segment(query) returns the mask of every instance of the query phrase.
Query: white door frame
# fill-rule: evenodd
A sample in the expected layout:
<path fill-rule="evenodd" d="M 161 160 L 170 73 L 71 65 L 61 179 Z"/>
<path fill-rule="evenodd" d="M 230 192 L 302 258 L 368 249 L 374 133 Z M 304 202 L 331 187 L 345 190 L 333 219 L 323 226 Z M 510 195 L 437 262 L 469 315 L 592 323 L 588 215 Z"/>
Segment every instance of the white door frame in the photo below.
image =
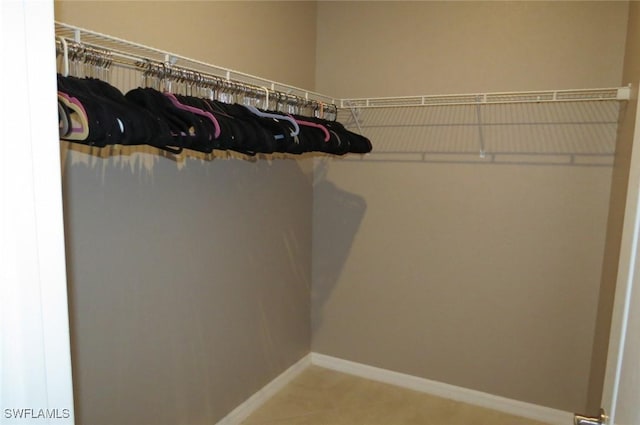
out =
<path fill-rule="evenodd" d="M 625 362 L 640 364 L 640 358 L 630 359 L 637 351 L 639 342 L 637 334 L 633 339 L 627 337 L 635 335 L 629 333 L 630 329 L 637 330 L 640 326 L 637 322 L 640 305 L 635 305 L 631 302 L 634 296 L 640 288 L 640 252 L 639 248 L 640 236 L 640 148 L 640 108 L 637 107 L 630 167 L 622 237 L 615 296 L 610 335 L 605 379 L 601 404 L 609 417 L 607 424 L 621 423 L 616 418 L 624 408 L 626 417 L 631 413 L 628 409 L 637 409 L 635 415 L 640 418 L 640 394 L 632 395 L 628 393 L 628 387 L 622 395 L 620 391 L 624 372 L 628 374 L 630 370 L 625 370 Z M 627 400 L 629 396 L 635 397 L 634 406 L 630 406 Z M 630 102 L 638 102 L 636 89 Z"/>
<path fill-rule="evenodd" d="M 53 0 L 2 0 L 0 7 L 2 34 L 2 61 L 0 79 L 3 83 L 1 124 L 0 189 L 0 424 L 45 424 L 72 425 L 74 420 L 66 278 L 60 159 L 57 119 Z"/>

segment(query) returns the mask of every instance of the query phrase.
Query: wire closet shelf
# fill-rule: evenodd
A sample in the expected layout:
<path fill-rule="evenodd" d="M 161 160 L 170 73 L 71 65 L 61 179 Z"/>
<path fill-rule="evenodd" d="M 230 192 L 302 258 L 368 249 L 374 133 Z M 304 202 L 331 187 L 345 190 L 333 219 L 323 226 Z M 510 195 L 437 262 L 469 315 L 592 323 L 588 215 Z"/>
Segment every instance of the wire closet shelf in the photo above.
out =
<path fill-rule="evenodd" d="M 147 46 L 60 22 L 55 22 L 56 48 L 59 54 L 64 57 L 63 51 L 68 47 L 80 48 L 82 54 L 86 55 L 94 52 L 108 63 L 107 66 L 114 65 L 124 69 L 141 71 L 155 68 L 157 72 L 163 72 L 178 79 L 192 78 L 199 82 L 207 79 L 224 84 L 237 84 L 245 88 L 251 87 L 270 96 L 288 96 L 295 100 L 317 102 L 321 107 L 330 106 L 337 107 L 338 100 L 332 97 L 301 88 L 245 73 L 228 68 L 211 64 L 174 53 Z M 62 63 L 58 66 L 64 70 L 68 70 L 68 63 Z"/>
<path fill-rule="evenodd" d="M 346 123 L 347 128 L 361 132 L 374 141 L 374 154 L 367 157 L 368 161 L 528 164 L 592 166 L 612 166 L 614 160 L 618 123 L 631 91 L 630 87 L 609 88 L 444 95 L 341 99 L 338 118 Z M 364 160 L 356 157 L 349 160 Z"/>
<path fill-rule="evenodd" d="M 56 47 L 59 53 L 70 46 L 81 46 L 87 55 L 94 49 L 107 55 L 109 62 L 121 68 L 141 71 L 143 65 L 150 67 L 152 63 L 163 72 L 174 69 L 179 77 L 192 72 L 197 79 L 210 78 L 230 84 L 238 84 L 254 88 L 269 96 L 285 96 L 297 101 L 314 102 L 324 108 L 338 107 L 337 118 L 349 129 L 367 136 L 373 143 L 373 152 L 366 155 L 351 155 L 345 160 L 364 161 L 452 162 L 612 166 L 618 122 L 626 100 L 630 99 L 631 87 L 440 95 L 358 98 L 341 99 L 193 59 L 173 53 L 56 21 Z M 68 64 L 62 63 L 59 67 L 68 69 Z"/>

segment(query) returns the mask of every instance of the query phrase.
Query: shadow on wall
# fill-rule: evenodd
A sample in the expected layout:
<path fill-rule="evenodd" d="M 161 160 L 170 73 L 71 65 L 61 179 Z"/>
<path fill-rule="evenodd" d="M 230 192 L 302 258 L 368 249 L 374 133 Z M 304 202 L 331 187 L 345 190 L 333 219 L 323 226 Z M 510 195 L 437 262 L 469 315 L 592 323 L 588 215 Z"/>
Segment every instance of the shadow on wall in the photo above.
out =
<path fill-rule="evenodd" d="M 306 159 L 326 155 L 321 153 L 309 152 L 297 155 L 276 152 L 269 154 L 258 154 L 251 156 L 229 150 L 225 151 L 217 150 L 209 154 L 187 149 L 177 155 L 165 150 L 148 145 L 108 145 L 104 147 L 93 146 L 65 141 L 61 141 L 61 160 L 63 177 L 66 169 L 67 156 L 71 165 L 81 162 L 93 167 L 97 165 L 100 159 L 109 159 L 113 162 L 100 162 L 102 166 L 118 164 L 124 168 L 129 167 L 132 172 L 144 170 L 147 174 L 151 174 L 154 164 L 162 158 L 173 161 L 179 169 L 183 168 L 189 160 L 195 159 L 210 162 L 216 160 L 233 159 L 253 163 L 260 161 L 280 160 L 285 159 L 291 160 Z"/>
<path fill-rule="evenodd" d="M 365 199 L 358 195 L 345 191 L 326 179 L 326 175 L 328 166 L 326 161 L 318 161 L 314 170 L 314 202 L 313 221 L 314 233 L 312 238 L 313 244 L 312 285 L 311 296 L 311 321 L 312 333 L 319 328 L 322 322 L 322 313 L 324 304 L 329 298 L 338 281 L 344 267 L 355 238 L 365 214 L 367 207 Z M 321 237 L 316 233 L 328 228 L 332 229 L 333 238 Z"/>
<path fill-rule="evenodd" d="M 78 423 L 96 425 L 214 423 L 310 351 L 311 208 L 312 204 L 311 164 L 305 160 L 201 160 L 190 157 L 183 164 L 141 149 L 126 155 L 97 156 L 75 150 L 66 153 L 63 184 L 74 385 Z"/>

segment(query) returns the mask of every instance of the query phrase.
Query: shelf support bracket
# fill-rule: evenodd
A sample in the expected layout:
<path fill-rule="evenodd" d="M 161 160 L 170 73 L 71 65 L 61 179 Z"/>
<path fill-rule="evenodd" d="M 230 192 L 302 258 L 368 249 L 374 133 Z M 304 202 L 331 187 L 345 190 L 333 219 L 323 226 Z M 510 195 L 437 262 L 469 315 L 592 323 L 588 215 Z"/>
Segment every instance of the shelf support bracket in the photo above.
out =
<path fill-rule="evenodd" d="M 476 113 L 478 128 L 478 133 L 480 150 L 479 153 L 480 158 L 485 158 L 486 154 L 485 149 L 485 144 L 482 119 L 481 110 L 482 95 L 476 98 L 477 101 L 476 106 Z"/>
<path fill-rule="evenodd" d="M 631 97 L 631 89 L 632 87 L 630 83 L 629 85 L 625 87 L 621 87 L 617 89 L 617 100 L 629 100 Z"/>
<path fill-rule="evenodd" d="M 355 107 L 350 103 L 347 106 L 349 109 L 351 113 L 353 119 L 358 129 L 359 134 L 363 135 L 363 133 L 359 117 L 357 116 L 359 115 L 356 111 Z"/>

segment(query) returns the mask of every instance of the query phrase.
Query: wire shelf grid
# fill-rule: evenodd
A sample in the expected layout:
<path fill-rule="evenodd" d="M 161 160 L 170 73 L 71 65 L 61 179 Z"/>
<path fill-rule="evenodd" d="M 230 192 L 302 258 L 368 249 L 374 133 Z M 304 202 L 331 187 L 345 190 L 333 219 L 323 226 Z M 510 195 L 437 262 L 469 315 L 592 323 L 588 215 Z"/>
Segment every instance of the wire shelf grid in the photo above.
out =
<path fill-rule="evenodd" d="M 432 157 L 459 158 L 474 155 L 484 162 L 497 162 L 497 157 L 531 156 L 536 162 L 545 157 L 552 163 L 611 165 L 613 161 L 618 120 L 622 106 L 630 97 L 631 87 L 511 92 L 340 99 L 178 55 L 173 53 L 62 23 L 56 22 L 55 29 L 58 42 L 80 43 L 86 46 L 107 50 L 125 68 L 136 71 L 135 77 L 128 77 L 127 85 L 133 85 L 142 74 L 140 64 L 149 61 L 190 70 L 234 82 L 238 82 L 315 101 L 340 106 L 338 118 L 349 129 L 363 134 L 373 141 L 375 153 L 357 158 L 376 160 L 375 154 L 426 161 Z"/>

